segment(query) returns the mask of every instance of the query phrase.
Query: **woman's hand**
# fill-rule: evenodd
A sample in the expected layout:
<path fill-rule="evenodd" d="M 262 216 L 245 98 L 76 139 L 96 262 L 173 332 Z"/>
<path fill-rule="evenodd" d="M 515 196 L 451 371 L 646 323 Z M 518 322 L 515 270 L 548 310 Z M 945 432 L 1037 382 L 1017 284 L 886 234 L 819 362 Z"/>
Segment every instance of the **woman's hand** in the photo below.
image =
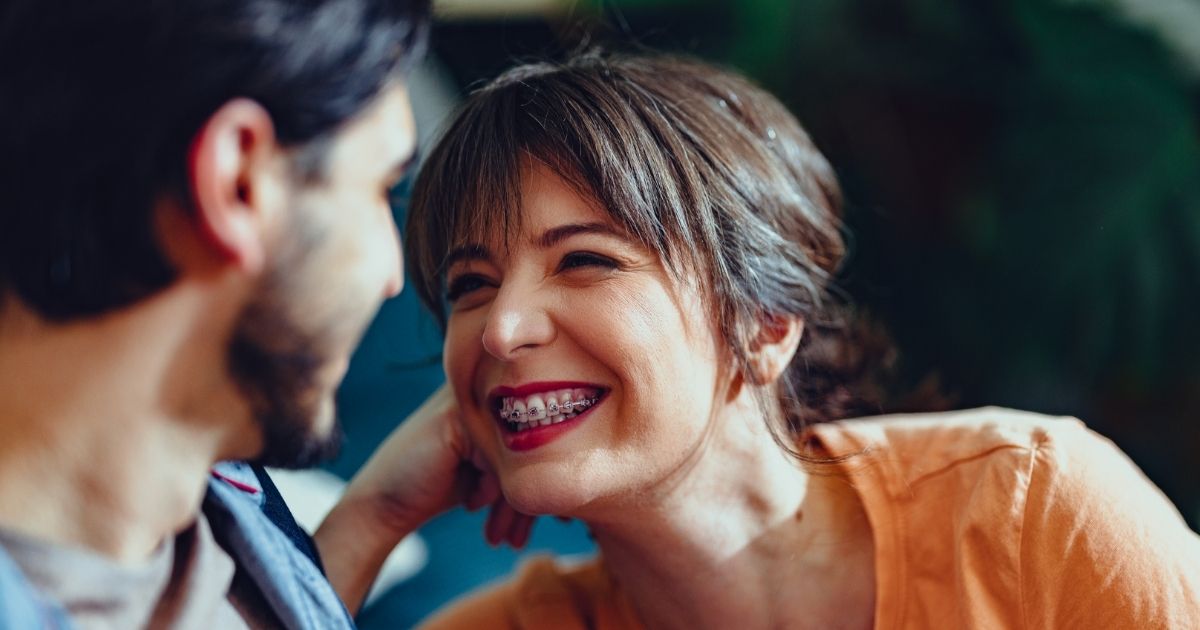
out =
<path fill-rule="evenodd" d="M 495 545 L 507 542 L 518 548 L 526 543 L 534 518 L 514 511 L 501 496 L 498 480 L 469 439 L 458 415 L 454 397 L 448 386 L 442 386 L 386 439 L 350 483 L 345 494 L 314 535 L 329 578 L 351 613 L 357 610 L 389 553 L 402 539 L 433 517 L 461 503 L 469 510 L 492 505 L 485 530 L 486 540 Z"/>
<path fill-rule="evenodd" d="M 460 503 L 474 510 L 495 500 L 500 493 L 497 481 L 471 443 L 460 420 L 453 395 L 448 386 L 442 385 L 386 439 L 352 480 L 347 490 L 347 498 L 371 501 L 387 528 L 407 534 L 432 517 Z"/>

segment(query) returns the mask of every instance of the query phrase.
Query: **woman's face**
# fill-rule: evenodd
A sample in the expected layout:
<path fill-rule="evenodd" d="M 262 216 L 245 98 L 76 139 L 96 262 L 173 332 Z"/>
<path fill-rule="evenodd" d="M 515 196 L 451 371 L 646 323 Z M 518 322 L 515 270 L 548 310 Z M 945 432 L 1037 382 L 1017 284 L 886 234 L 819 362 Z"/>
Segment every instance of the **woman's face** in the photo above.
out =
<path fill-rule="evenodd" d="M 594 204 L 549 170 L 539 167 L 528 170 L 522 185 L 521 229 L 505 242 L 503 233 L 486 243 L 472 243 L 451 253 L 446 273 L 450 302 L 444 363 L 470 434 L 499 475 L 508 501 L 523 512 L 580 515 L 650 494 L 685 465 L 726 398 L 715 328 L 696 287 L 673 281 L 658 256 L 627 236 Z"/>

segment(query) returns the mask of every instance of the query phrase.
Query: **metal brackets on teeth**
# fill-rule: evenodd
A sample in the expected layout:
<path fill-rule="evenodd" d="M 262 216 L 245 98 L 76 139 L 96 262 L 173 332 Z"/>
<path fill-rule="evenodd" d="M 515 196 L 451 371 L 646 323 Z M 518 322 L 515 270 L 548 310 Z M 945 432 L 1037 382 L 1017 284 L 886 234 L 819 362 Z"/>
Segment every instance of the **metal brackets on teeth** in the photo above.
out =
<path fill-rule="evenodd" d="M 586 408 L 598 403 L 598 398 L 593 398 L 577 401 L 564 403 L 561 405 L 551 405 L 549 409 L 552 415 L 556 411 L 561 410 L 570 411 L 575 408 Z M 509 420 L 515 420 L 527 415 L 535 415 L 541 410 L 538 408 L 530 408 L 523 412 L 514 410 L 512 411 L 501 410 L 500 415 L 502 419 Z"/>

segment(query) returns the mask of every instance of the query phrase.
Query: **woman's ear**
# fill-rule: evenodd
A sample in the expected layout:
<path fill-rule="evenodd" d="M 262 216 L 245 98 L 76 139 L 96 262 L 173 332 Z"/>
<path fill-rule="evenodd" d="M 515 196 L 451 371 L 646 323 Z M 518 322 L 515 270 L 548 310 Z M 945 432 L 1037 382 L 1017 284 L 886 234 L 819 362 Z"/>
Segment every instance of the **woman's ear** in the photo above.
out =
<path fill-rule="evenodd" d="M 267 220 L 279 176 L 277 165 L 282 149 L 278 144 L 270 115 L 260 104 L 247 99 L 234 99 L 217 110 L 194 137 L 189 150 L 187 172 L 195 226 L 206 245 L 226 263 L 231 263 L 251 274 L 257 274 L 264 266 Z"/>
<path fill-rule="evenodd" d="M 804 329 L 804 320 L 796 316 L 765 315 L 759 324 L 757 333 L 750 349 L 750 366 L 753 373 L 747 376 L 748 381 L 757 385 L 766 385 L 776 382 L 787 368 L 797 351 Z"/>

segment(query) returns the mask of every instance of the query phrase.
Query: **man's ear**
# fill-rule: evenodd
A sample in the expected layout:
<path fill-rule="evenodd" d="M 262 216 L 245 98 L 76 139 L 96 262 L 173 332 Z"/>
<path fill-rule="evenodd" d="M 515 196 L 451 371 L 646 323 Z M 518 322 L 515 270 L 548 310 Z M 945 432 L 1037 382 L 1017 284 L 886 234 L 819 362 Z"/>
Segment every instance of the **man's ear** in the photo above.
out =
<path fill-rule="evenodd" d="M 748 381 L 758 385 L 767 385 L 775 382 L 787 368 L 797 351 L 804 329 L 804 320 L 795 316 L 765 315 L 759 323 L 758 331 L 750 349 L 750 365 L 754 373 L 748 376 Z"/>
<path fill-rule="evenodd" d="M 273 203 L 277 173 L 277 157 L 282 154 L 270 115 L 260 104 L 247 99 L 235 99 L 226 103 L 213 114 L 195 136 L 189 150 L 187 172 L 195 223 L 203 240 L 221 258 L 252 274 L 258 273 L 264 266 L 267 216 Z"/>

